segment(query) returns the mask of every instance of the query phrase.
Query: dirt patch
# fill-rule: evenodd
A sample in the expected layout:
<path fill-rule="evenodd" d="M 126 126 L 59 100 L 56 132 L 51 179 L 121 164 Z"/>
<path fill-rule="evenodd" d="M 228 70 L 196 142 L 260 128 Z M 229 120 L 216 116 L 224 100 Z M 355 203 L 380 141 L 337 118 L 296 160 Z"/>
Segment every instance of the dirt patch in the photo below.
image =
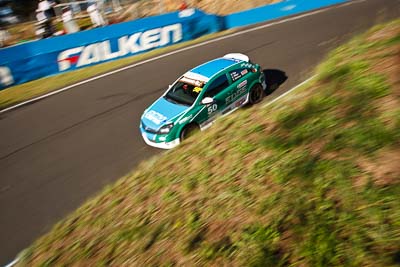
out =
<path fill-rule="evenodd" d="M 377 63 L 372 66 L 372 70 L 379 73 L 386 74 L 392 86 L 393 91 L 397 97 L 400 97 L 400 74 L 399 76 L 400 70 L 400 45 L 395 46 L 387 48 L 378 52 L 376 55 L 382 57 L 382 60 L 374 61 Z"/>
<path fill-rule="evenodd" d="M 323 151 L 324 147 L 326 146 L 327 142 L 325 139 L 321 138 L 322 139 L 317 139 L 309 144 L 308 145 L 308 151 L 309 151 L 311 155 L 316 156 L 320 156 L 322 151 Z"/>
<path fill-rule="evenodd" d="M 398 25 L 396 24 L 394 24 L 376 31 L 367 38 L 366 39 L 367 42 L 373 42 L 385 40 L 392 38 L 392 37 L 400 34 L 400 29 Z"/>
<path fill-rule="evenodd" d="M 378 154 L 376 158 L 372 160 L 370 159 L 363 159 L 358 161 L 358 165 L 364 173 L 370 174 L 373 181 L 376 185 L 381 186 L 385 186 L 394 184 L 398 184 L 400 181 L 400 151 L 398 148 L 394 148 L 390 150 L 385 150 Z M 367 177 L 366 175 L 359 179 L 355 182 L 355 186 L 360 186 L 365 185 Z"/>

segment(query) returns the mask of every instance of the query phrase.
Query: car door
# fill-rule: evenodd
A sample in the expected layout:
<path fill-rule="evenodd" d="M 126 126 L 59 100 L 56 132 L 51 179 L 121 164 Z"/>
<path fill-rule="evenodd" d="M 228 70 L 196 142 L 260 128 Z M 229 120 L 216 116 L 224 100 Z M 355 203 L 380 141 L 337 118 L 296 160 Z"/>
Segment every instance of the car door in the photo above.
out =
<path fill-rule="evenodd" d="M 209 117 L 210 118 L 218 115 L 223 114 L 227 106 L 226 103 L 226 99 L 228 95 L 230 95 L 231 90 L 232 90 L 230 82 L 226 74 L 224 73 L 215 78 L 207 88 L 206 93 L 205 91 L 204 97 L 211 97 L 215 100 L 213 104 L 208 106 L 207 110 Z"/>
<path fill-rule="evenodd" d="M 243 104 L 244 104 L 247 98 L 249 82 L 248 78 L 249 78 L 251 74 L 251 70 L 247 68 L 238 68 L 231 71 L 229 71 L 229 77 L 231 78 L 232 84 L 232 89 L 226 99 L 226 104 L 228 109 L 233 109 L 239 107 Z"/>
<path fill-rule="evenodd" d="M 216 78 L 212 80 L 208 86 L 204 89 L 206 90 L 203 95 L 202 98 L 210 97 L 214 99 L 214 103 L 206 105 L 201 105 L 201 110 L 196 113 L 195 117 L 195 121 L 199 124 L 202 129 L 207 127 L 211 125 L 211 123 L 215 120 L 217 116 L 221 114 L 226 107 L 226 103 L 225 98 L 229 94 L 230 86 L 230 81 L 225 73 L 220 75 Z"/>

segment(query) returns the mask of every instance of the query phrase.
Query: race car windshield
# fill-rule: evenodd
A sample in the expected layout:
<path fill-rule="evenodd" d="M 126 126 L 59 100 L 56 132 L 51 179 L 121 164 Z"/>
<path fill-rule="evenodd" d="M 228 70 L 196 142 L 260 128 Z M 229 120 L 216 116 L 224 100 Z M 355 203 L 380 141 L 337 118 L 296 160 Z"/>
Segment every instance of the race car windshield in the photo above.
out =
<path fill-rule="evenodd" d="M 173 85 L 164 97 L 169 101 L 175 103 L 190 106 L 194 103 L 202 89 L 202 84 L 198 82 L 193 82 L 188 79 L 183 78 L 181 79 Z"/>

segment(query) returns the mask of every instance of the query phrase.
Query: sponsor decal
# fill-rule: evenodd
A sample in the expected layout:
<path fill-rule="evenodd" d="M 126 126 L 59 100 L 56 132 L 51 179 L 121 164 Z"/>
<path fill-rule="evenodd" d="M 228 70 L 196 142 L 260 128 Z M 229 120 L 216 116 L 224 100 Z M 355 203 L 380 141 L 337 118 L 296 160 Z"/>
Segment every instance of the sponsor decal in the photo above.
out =
<path fill-rule="evenodd" d="M 230 73 L 232 80 L 233 81 L 235 81 L 241 78 L 243 76 L 235 70 L 231 72 Z"/>
<path fill-rule="evenodd" d="M 253 64 L 249 63 L 243 63 L 242 62 L 241 67 L 248 68 L 253 68 L 254 67 Z"/>
<path fill-rule="evenodd" d="M 239 99 L 239 101 L 235 102 L 235 107 L 239 107 L 243 105 L 245 102 L 246 98 L 241 98 L 243 99 Z"/>
<path fill-rule="evenodd" d="M 185 117 L 179 121 L 179 124 L 183 124 L 190 120 L 193 116 L 194 115 L 190 115 L 190 116 Z"/>
<path fill-rule="evenodd" d="M 245 69 L 241 71 L 241 75 L 243 76 L 247 74 L 249 72 L 247 71 L 249 70 Z"/>
<path fill-rule="evenodd" d="M 246 86 L 247 84 L 247 80 L 245 80 L 240 83 L 239 84 L 237 87 L 238 88 L 242 88 Z"/>
<path fill-rule="evenodd" d="M 131 35 L 123 36 L 113 43 L 109 40 L 69 49 L 62 52 L 58 55 L 58 63 L 60 71 L 64 71 L 69 69 L 73 66 L 80 67 L 125 56 L 169 44 L 179 42 L 182 38 L 182 25 L 178 23 L 179 24 L 175 24 L 149 30 L 142 32 L 138 32 Z M 112 49 L 112 47 L 116 47 L 118 49 Z"/>
<path fill-rule="evenodd" d="M 167 120 L 167 117 L 153 110 L 150 110 L 143 116 L 147 119 L 153 122 L 158 125 Z"/>
<path fill-rule="evenodd" d="M 241 77 L 245 76 L 248 72 L 247 68 L 242 70 L 235 70 L 231 72 L 230 73 L 232 80 L 232 81 L 236 81 L 240 79 Z"/>
<path fill-rule="evenodd" d="M 226 104 L 230 104 L 231 103 L 237 98 L 243 94 L 247 91 L 246 86 L 247 84 L 247 80 L 246 80 L 242 82 L 236 87 L 239 88 L 225 99 Z"/>

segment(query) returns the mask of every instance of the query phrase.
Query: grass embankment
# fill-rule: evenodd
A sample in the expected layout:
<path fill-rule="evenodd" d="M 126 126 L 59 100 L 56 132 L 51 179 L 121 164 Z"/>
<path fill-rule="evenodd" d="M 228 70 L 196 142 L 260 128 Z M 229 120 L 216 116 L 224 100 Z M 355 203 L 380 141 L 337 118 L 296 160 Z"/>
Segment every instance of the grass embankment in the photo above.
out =
<path fill-rule="evenodd" d="M 317 79 L 279 102 L 267 107 L 260 105 L 239 111 L 220 121 L 208 131 L 196 136 L 176 149 L 144 163 L 135 171 L 104 191 L 61 222 L 24 252 L 20 265 L 89 266 L 106 265 L 123 266 L 172 266 L 176 265 L 197 266 L 207 265 L 246 266 L 392 266 L 400 264 L 400 89 L 399 76 L 400 20 L 376 28 L 334 51 L 317 70 Z"/>
<path fill-rule="evenodd" d="M 0 90 L 0 110 L 11 106 L 62 88 L 92 77 L 112 71 L 116 69 L 121 68 L 140 61 L 144 60 L 182 48 L 226 35 L 235 31 L 233 30 L 228 30 L 203 36 L 193 40 L 154 50 L 141 54 L 104 63 L 89 67 L 56 75 L 43 78 L 22 84 L 13 86 L 3 90 Z"/>

